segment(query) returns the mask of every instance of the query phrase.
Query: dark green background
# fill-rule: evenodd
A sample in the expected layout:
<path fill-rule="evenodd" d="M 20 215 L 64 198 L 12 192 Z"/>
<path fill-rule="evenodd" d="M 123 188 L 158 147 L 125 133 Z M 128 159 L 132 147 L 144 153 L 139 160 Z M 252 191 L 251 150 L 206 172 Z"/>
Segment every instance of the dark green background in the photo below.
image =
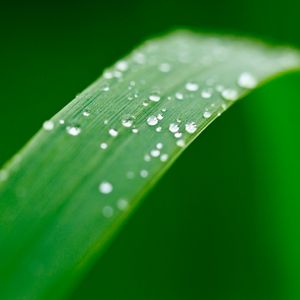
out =
<path fill-rule="evenodd" d="M 298 187 L 299 161 L 299 129 L 298 114 L 300 107 L 299 74 L 293 74 L 269 84 L 238 104 L 210 127 L 185 153 L 178 162 L 151 193 L 77 290 L 71 295 L 71 299 L 144 300 L 176 299 L 281 300 L 300 300 L 299 283 L 299 191 Z M 103 69 L 127 53 L 143 40 L 174 28 L 187 27 L 211 31 L 244 33 L 300 47 L 299 20 L 300 1 L 296 0 L 276 1 L 259 0 L 247 1 L 165 1 L 69 1 L 45 1 L 41 2 L 15 1 L 2 5 L 0 11 L 0 75 L 1 104 L 0 123 L 0 165 L 10 158 L 39 128 L 43 122 L 60 109 L 97 77 Z"/>

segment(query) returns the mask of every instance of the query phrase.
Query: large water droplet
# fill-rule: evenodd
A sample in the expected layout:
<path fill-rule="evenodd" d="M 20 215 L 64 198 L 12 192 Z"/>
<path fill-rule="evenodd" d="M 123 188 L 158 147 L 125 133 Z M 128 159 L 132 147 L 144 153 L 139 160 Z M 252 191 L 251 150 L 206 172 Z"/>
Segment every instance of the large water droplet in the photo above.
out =
<path fill-rule="evenodd" d="M 112 192 L 113 191 L 113 187 L 111 183 L 106 181 L 102 182 L 99 186 L 99 191 L 103 194 L 108 194 Z"/>

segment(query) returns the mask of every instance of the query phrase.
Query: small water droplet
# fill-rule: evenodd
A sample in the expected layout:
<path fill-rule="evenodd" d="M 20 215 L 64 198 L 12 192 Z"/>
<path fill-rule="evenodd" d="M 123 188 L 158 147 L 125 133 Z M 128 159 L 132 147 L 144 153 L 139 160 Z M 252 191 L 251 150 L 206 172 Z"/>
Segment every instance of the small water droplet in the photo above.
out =
<path fill-rule="evenodd" d="M 113 137 L 117 137 L 119 133 L 118 132 L 116 129 L 111 128 L 110 130 L 109 128 L 109 135 Z"/>
<path fill-rule="evenodd" d="M 103 207 L 102 212 L 102 213 L 105 218 L 110 218 L 112 217 L 114 213 L 114 209 L 110 206 L 106 205 L 108 206 Z"/>
<path fill-rule="evenodd" d="M 160 97 L 159 95 L 154 94 L 149 96 L 149 100 L 153 102 L 159 102 L 161 98 Z"/>
<path fill-rule="evenodd" d="M 174 135 L 175 138 L 181 138 L 182 137 L 182 133 L 180 132 L 176 132 Z"/>
<path fill-rule="evenodd" d="M 66 129 L 67 133 L 72 136 L 78 136 L 81 132 L 81 130 L 79 126 L 68 126 Z"/>
<path fill-rule="evenodd" d="M 178 147 L 184 147 L 185 145 L 185 143 L 183 139 L 181 139 L 177 141 L 176 144 Z"/>
<path fill-rule="evenodd" d="M 43 124 L 43 129 L 47 131 L 50 131 L 54 129 L 54 122 L 50 120 L 49 121 L 45 121 Z"/>
<path fill-rule="evenodd" d="M 175 95 L 176 99 L 181 100 L 184 98 L 183 94 L 179 92 L 178 91 Z"/>
<path fill-rule="evenodd" d="M 105 79 L 112 79 L 113 77 L 113 76 L 112 72 L 109 71 L 105 71 L 103 75 Z"/>
<path fill-rule="evenodd" d="M 173 133 L 175 133 L 179 131 L 179 125 L 175 123 L 171 123 L 169 126 L 169 131 Z"/>
<path fill-rule="evenodd" d="M 148 162 L 152 160 L 151 159 L 150 155 L 146 154 L 144 157 L 144 161 Z"/>
<path fill-rule="evenodd" d="M 206 119 L 210 118 L 212 114 L 211 112 L 207 111 L 206 110 L 203 114 L 203 117 Z"/>
<path fill-rule="evenodd" d="M 66 124 L 65 123 L 65 122 L 62 118 L 60 121 L 59 119 L 59 124 L 62 125 Z"/>
<path fill-rule="evenodd" d="M 99 186 L 99 191 L 103 194 L 108 194 L 112 192 L 113 191 L 113 187 L 111 183 L 106 181 L 102 182 Z"/>
<path fill-rule="evenodd" d="M 160 155 L 160 150 L 156 149 L 154 149 L 150 151 L 151 156 L 154 157 L 159 157 Z"/>
<path fill-rule="evenodd" d="M 133 128 L 132 131 L 135 135 L 136 134 L 139 132 L 139 129 L 135 128 Z"/>
<path fill-rule="evenodd" d="M 158 120 L 163 120 L 163 118 L 164 118 L 162 114 L 158 114 L 157 117 Z"/>
<path fill-rule="evenodd" d="M 197 83 L 189 82 L 185 85 L 186 90 L 193 92 L 197 91 L 199 88 L 198 84 Z"/>
<path fill-rule="evenodd" d="M 140 171 L 140 175 L 142 178 L 146 178 L 149 174 L 147 170 L 142 170 Z"/>
<path fill-rule="evenodd" d="M 157 143 L 156 146 L 157 149 L 161 150 L 163 148 L 163 144 L 161 143 Z"/>
<path fill-rule="evenodd" d="M 163 162 L 167 161 L 169 157 L 168 154 L 163 154 L 160 156 L 160 160 Z"/>
<path fill-rule="evenodd" d="M 146 107 L 150 104 L 149 103 L 148 101 L 144 101 L 142 105 L 145 107 Z"/>
<path fill-rule="evenodd" d="M 122 71 L 122 72 L 127 70 L 128 68 L 128 63 L 125 61 L 120 61 L 116 64 L 116 68 L 120 71 Z"/>
<path fill-rule="evenodd" d="M 106 125 L 110 122 L 108 120 L 104 120 L 104 122 L 102 122 Z"/>
<path fill-rule="evenodd" d="M 171 69 L 171 68 L 170 64 L 166 63 L 161 63 L 159 66 L 159 70 L 164 73 L 166 73 L 170 71 Z"/>
<path fill-rule="evenodd" d="M 128 207 L 128 200 L 121 198 L 123 199 L 119 199 L 117 203 L 117 205 L 118 209 L 123 211 L 127 209 Z"/>
<path fill-rule="evenodd" d="M 100 148 L 104 150 L 108 148 L 108 144 L 104 142 L 100 144 Z"/>
<path fill-rule="evenodd" d="M 161 132 L 162 128 L 162 126 L 161 128 L 160 126 L 156 128 L 156 132 Z"/>
<path fill-rule="evenodd" d="M 156 116 L 152 115 L 153 116 L 148 117 L 147 121 L 148 125 L 153 126 L 157 125 L 158 124 L 158 120 Z"/>
<path fill-rule="evenodd" d="M 89 117 L 90 115 L 90 111 L 86 110 L 84 110 L 82 114 L 84 115 L 82 116 Z"/>
<path fill-rule="evenodd" d="M 197 126 L 195 122 L 189 122 L 185 124 L 185 128 L 186 132 L 190 133 L 191 134 L 195 132 L 196 132 L 197 128 Z"/>
<path fill-rule="evenodd" d="M 238 79 L 238 85 L 243 88 L 250 89 L 255 88 L 257 84 L 257 81 L 255 77 L 251 74 L 247 72 L 241 73 Z"/>
<path fill-rule="evenodd" d="M 225 100 L 232 101 L 236 101 L 238 98 L 238 92 L 236 90 L 232 89 L 224 89 L 222 92 L 222 96 Z"/>
<path fill-rule="evenodd" d="M 128 128 L 132 127 L 134 120 L 134 116 L 125 116 L 122 120 L 121 122 L 124 127 Z"/>
<path fill-rule="evenodd" d="M 202 91 L 201 94 L 202 98 L 207 99 L 209 99 L 212 95 L 212 90 L 210 89 L 206 89 Z"/>
<path fill-rule="evenodd" d="M 109 85 L 108 84 L 106 85 L 102 88 L 102 91 L 108 92 L 110 89 Z"/>

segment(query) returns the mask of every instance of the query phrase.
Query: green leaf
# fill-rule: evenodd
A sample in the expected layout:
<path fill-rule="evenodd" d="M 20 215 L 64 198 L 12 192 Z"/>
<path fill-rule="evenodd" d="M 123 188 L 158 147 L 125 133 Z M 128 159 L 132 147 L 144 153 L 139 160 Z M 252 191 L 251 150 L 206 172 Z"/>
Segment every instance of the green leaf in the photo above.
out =
<path fill-rule="evenodd" d="M 295 50 L 284 47 L 273 47 L 257 41 L 226 36 L 203 35 L 186 32 L 178 32 L 147 42 L 113 67 L 105 71 L 104 75 L 50 120 L 45 122 L 41 131 L 0 172 L 0 242 L 1 246 L 0 299 L 62 299 L 88 269 L 142 198 L 191 142 L 215 119 L 235 102 L 264 82 L 279 74 L 300 68 L 300 54 Z"/>

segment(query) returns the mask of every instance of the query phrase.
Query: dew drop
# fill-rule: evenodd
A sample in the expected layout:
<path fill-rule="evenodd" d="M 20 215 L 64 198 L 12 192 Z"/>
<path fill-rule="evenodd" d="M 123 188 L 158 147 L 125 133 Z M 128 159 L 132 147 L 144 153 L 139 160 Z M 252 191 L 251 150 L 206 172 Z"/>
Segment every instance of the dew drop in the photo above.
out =
<path fill-rule="evenodd" d="M 99 191 L 103 194 L 108 194 L 112 192 L 113 191 L 113 187 L 111 183 L 106 181 L 102 182 L 99 186 Z"/>
<path fill-rule="evenodd" d="M 210 118 L 212 114 L 211 112 L 207 111 L 206 110 L 203 114 L 203 117 L 206 119 Z"/>
<path fill-rule="evenodd" d="M 149 174 L 147 170 L 142 170 L 140 171 L 140 175 L 142 178 L 146 178 Z"/>
<path fill-rule="evenodd" d="M 68 126 L 66 129 L 67 133 L 72 136 L 78 136 L 81 132 L 81 130 L 79 126 Z"/>
<path fill-rule="evenodd" d="M 234 101 L 238 99 L 238 92 L 236 90 L 232 89 L 224 89 L 222 92 L 222 97 L 226 100 L 230 101 Z"/>
<path fill-rule="evenodd" d="M 163 144 L 161 143 L 157 143 L 156 146 L 157 149 L 161 150 L 163 148 Z"/>
<path fill-rule="evenodd" d="M 154 149 L 150 151 L 151 156 L 156 158 L 157 157 L 161 156 L 160 155 L 160 150 L 156 149 Z"/>
<path fill-rule="evenodd" d="M 151 159 L 150 155 L 146 154 L 144 157 L 144 161 L 148 162 L 152 160 Z"/>
<path fill-rule="evenodd" d="M 161 63 L 159 66 L 159 70 L 164 73 L 170 72 L 171 68 L 170 64 L 166 63 Z"/>
<path fill-rule="evenodd" d="M 191 134 L 195 132 L 196 132 L 197 128 L 197 126 L 195 122 L 190 122 L 185 124 L 185 128 L 186 132 L 190 133 Z"/>
<path fill-rule="evenodd" d="M 162 126 L 161 128 L 160 126 L 156 128 L 156 132 L 159 132 L 157 133 L 161 132 L 162 128 Z"/>
<path fill-rule="evenodd" d="M 118 132 L 116 129 L 111 128 L 110 130 L 109 128 L 109 135 L 113 137 L 117 137 L 119 133 Z"/>
<path fill-rule="evenodd" d="M 109 85 L 105 85 L 102 89 L 102 91 L 108 92 L 110 89 Z"/>
<path fill-rule="evenodd" d="M 149 96 L 149 100 L 153 102 L 159 102 L 161 98 L 159 97 L 161 96 L 157 95 L 154 94 Z"/>
<path fill-rule="evenodd" d="M 157 117 L 158 120 L 162 120 L 164 118 L 162 114 L 158 114 Z"/>
<path fill-rule="evenodd" d="M 175 133 L 179 131 L 179 128 L 178 124 L 174 123 L 171 123 L 169 126 L 169 131 L 173 133 Z"/>
<path fill-rule="evenodd" d="M 121 61 L 116 64 L 116 68 L 120 71 L 122 71 L 122 72 L 127 70 L 128 68 L 128 63 L 125 61 Z"/>
<path fill-rule="evenodd" d="M 132 116 L 127 116 L 123 118 L 121 122 L 123 126 L 124 127 L 128 128 L 132 127 L 134 121 L 134 117 Z"/>
<path fill-rule="evenodd" d="M 185 143 L 183 139 L 181 139 L 177 141 L 176 144 L 178 147 L 184 147 L 185 145 Z"/>
<path fill-rule="evenodd" d="M 189 82 L 185 85 L 186 90 L 193 92 L 197 91 L 199 88 L 198 84 L 197 83 Z"/>
<path fill-rule="evenodd" d="M 174 135 L 175 138 L 181 138 L 182 137 L 182 133 L 180 132 L 176 132 Z"/>
<path fill-rule="evenodd" d="M 62 125 L 66 124 L 65 123 L 65 122 L 62 118 L 60 121 L 59 119 L 59 124 Z"/>
<path fill-rule="evenodd" d="M 160 156 L 160 160 L 163 162 L 167 161 L 169 157 L 168 154 L 163 154 Z"/>
<path fill-rule="evenodd" d="M 100 144 L 100 148 L 104 150 L 108 148 L 108 144 L 104 142 Z"/>
<path fill-rule="evenodd" d="M 251 74 L 247 72 L 241 73 L 238 79 L 238 85 L 243 88 L 250 89 L 255 88 L 257 84 L 257 81 L 255 77 Z"/>
<path fill-rule="evenodd" d="M 139 131 L 139 129 L 135 128 L 133 128 L 132 131 L 132 133 L 137 134 Z"/>
<path fill-rule="evenodd" d="M 114 213 L 114 209 L 110 206 L 105 206 L 104 208 L 103 206 L 102 213 L 105 218 L 110 218 L 112 217 Z"/>
<path fill-rule="evenodd" d="M 202 98 L 207 99 L 209 99 L 212 95 L 212 91 L 210 89 L 206 89 L 202 91 L 201 94 Z"/>
<path fill-rule="evenodd" d="M 45 121 L 43 124 L 43 129 L 47 131 L 50 131 L 54 129 L 54 122 L 50 120 L 49 121 Z"/>
<path fill-rule="evenodd" d="M 182 100 L 184 97 L 182 93 L 178 92 L 175 94 L 175 98 L 179 100 Z"/>
<path fill-rule="evenodd" d="M 153 116 L 148 117 L 147 121 L 148 125 L 153 126 L 157 125 L 158 124 L 158 120 L 156 116 L 152 115 Z"/>
<path fill-rule="evenodd" d="M 123 199 L 119 199 L 117 202 L 117 205 L 118 209 L 123 211 L 127 209 L 128 207 L 128 200 L 121 198 Z"/>
<path fill-rule="evenodd" d="M 90 112 L 88 110 L 84 110 L 82 114 L 84 117 L 89 117 L 90 116 Z"/>

